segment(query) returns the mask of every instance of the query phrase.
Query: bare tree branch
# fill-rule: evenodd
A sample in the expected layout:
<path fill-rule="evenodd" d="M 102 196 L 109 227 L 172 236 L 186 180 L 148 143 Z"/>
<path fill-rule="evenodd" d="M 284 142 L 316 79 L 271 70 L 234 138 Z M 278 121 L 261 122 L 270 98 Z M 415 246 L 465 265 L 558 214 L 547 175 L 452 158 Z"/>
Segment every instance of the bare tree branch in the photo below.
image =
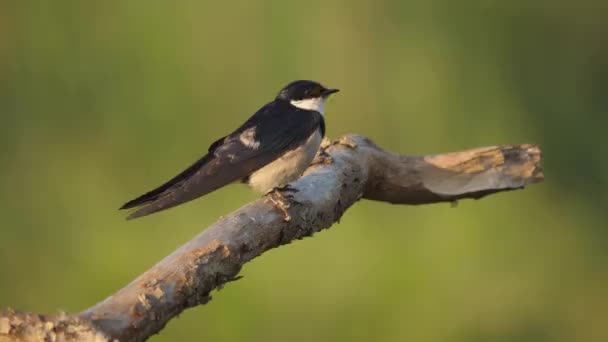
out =
<path fill-rule="evenodd" d="M 263 198 L 248 204 L 218 221 L 122 289 L 98 304 L 77 315 L 44 317 L 36 315 L 38 322 L 25 320 L 26 314 L 10 313 L 0 316 L 0 340 L 18 335 L 28 329 L 68 338 L 100 338 L 101 334 L 123 341 L 141 341 L 162 330 L 167 322 L 187 308 L 209 302 L 211 291 L 234 279 L 244 264 L 268 250 L 315 233 L 338 221 L 346 209 L 362 198 L 399 204 L 425 204 L 480 197 L 496 192 L 523 188 L 527 184 L 542 181 L 543 175 L 540 165 L 540 150 L 534 145 L 495 146 L 432 156 L 401 156 L 382 150 L 365 137 L 349 135 L 323 147 L 326 157 L 318 159 L 316 165 L 310 167 L 302 178 L 291 185 L 299 191 L 293 195 L 289 211 L 292 220 L 285 221 L 282 213 Z"/>

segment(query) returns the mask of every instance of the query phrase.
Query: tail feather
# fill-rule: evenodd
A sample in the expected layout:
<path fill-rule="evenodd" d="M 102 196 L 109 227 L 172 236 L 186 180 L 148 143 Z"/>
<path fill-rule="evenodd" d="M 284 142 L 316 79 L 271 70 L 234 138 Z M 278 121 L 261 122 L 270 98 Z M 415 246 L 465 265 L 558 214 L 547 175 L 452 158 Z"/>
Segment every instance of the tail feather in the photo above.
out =
<path fill-rule="evenodd" d="M 120 207 L 119 210 L 131 209 L 143 206 L 159 200 L 166 196 L 168 191 L 187 180 L 213 159 L 213 154 L 209 153 L 182 172 L 170 180 L 158 187 L 134 199 L 127 202 Z M 142 216 L 144 215 L 134 215 L 143 210 L 141 207 L 141 209 L 129 215 L 128 219 Z"/>
<path fill-rule="evenodd" d="M 157 193 L 156 194 L 157 190 L 158 190 L 162 188 L 163 187 L 160 187 L 140 196 L 122 205 L 119 209 L 120 210 L 130 209 L 135 208 L 155 200 L 159 197 L 158 196 L 163 192 L 161 191 Z"/>
<path fill-rule="evenodd" d="M 164 198 L 156 199 L 150 202 L 146 205 L 141 207 L 127 216 L 127 220 L 130 220 L 149 215 L 159 211 L 165 210 L 173 207 L 184 202 L 179 202 L 169 197 Z"/>

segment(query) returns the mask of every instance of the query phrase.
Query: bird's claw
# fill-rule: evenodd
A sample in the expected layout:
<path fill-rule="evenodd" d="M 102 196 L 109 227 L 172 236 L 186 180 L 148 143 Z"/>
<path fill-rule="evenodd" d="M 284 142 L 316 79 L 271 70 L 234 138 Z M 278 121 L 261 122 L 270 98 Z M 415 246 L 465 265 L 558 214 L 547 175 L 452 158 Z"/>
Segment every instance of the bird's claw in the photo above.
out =
<path fill-rule="evenodd" d="M 283 215 L 283 219 L 286 221 L 290 221 L 291 217 L 288 212 L 288 210 L 291 206 L 290 201 L 296 203 L 298 202 L 292 199 L 294 198 L 292 194 L 284 194 L 281 192 L 286 192 L 297 193 L 299 190 L 289 185 L 284 186 L 279 188 L 275 188 L 267 193 L 269 201 L 273 204 L 274 207 L 281 211 Z"/>
<path fill-rule="evenodd" d="M 333 159 L 330 154 L 329 154 L 323 149 L 322 149 L 314 160 L 311 165 L 330 164 L 334 163 L 333 162 Z"/>
<path fill-rule="evenodd" d="M 289 184 L 287 184 L 282 187 L 280 187 L 273 190 L 278 191 L 285 192 L 296 193 L 300 191 L 298 189 L 294 187 Z M 286 195 L 289 196 L 293 196 L 291 195 Z"/>
<path fill-rule="evenodd" d="M 345 146 L 352 149 L 356 149 L 357 148 L 357 144 L 354 140 L 347 136 L 342 136 L 344 137 L 340 137 L 336 142 L 335 140 L 334 144 Z"/>

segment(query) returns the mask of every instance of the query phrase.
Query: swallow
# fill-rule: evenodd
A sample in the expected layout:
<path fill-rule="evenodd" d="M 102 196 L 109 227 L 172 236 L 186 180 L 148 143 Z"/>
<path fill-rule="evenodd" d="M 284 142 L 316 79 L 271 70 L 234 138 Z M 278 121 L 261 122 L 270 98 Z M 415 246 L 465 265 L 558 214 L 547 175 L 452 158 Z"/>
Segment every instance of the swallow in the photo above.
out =
<path fill-rule="evenodd" d="M 204 156 L 182 172 L 160 186 L 124 204 L 120 209 L 133 209 L 126 219 L 134 219 L 168 209 L 203 196 L 224 186 L 239 181 L 248 184 L 254 191 L 264 194 L 270 193 L 277 189 L 285 188 L 288 184 L 300 177 L 316 156 L 325 133 L 324 111 L 327 98 L 340 90 L 325 87 L 316 81 L 299 80 L 290 83 L 280 90 L 275 99 L 262 107 L 243 124 L 233 132 L 213 142 Z M 283 206 L 282 210 L 288 220 L 288 215 Z M 272 200 L 274 204 L 281 205 L 278 201 Z"/>

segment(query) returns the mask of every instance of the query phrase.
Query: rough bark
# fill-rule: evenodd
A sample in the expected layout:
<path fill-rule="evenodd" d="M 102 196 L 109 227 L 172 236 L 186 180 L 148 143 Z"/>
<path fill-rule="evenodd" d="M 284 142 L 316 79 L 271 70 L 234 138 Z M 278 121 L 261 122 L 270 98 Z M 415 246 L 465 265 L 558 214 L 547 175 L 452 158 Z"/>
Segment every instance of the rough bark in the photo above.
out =
<path fill-rule="evenodd" d="M 479 148 L 466 151 L 429 156 L 403 156 L 384 151 L 363 136 L 349 135 L 322 147 L 328 156 L 321 158 L 307 170 L 304 176 L 290 185 L 298 190 L 290 200 L 289 221 L 285 220 L 283 214 L 263 198 L 246 205 L 221 219 L 119 291 L 89 309 L 74 315 L 43 316 L 10 312 L 0 316 L 0 341 L 43 336 L 50 340 L 103 340 L 107 338 L 123 341 L 141 341 L 162 330 L 168 321 L 189 307 L 207 303 L 210 299 L 210 292 L 235 279 L 244 264 L 268 250 L 315 233 L 329 227 L 340 219 L 346 209 L 362 198 L 399 204 L 426 204 L 470 198 L 477 199 L 492 193 L 523 188 L 526 184 L 543 181 L 543 174 L 540 165 L 540 151 L 536 145 L 514 145 Z"/>

